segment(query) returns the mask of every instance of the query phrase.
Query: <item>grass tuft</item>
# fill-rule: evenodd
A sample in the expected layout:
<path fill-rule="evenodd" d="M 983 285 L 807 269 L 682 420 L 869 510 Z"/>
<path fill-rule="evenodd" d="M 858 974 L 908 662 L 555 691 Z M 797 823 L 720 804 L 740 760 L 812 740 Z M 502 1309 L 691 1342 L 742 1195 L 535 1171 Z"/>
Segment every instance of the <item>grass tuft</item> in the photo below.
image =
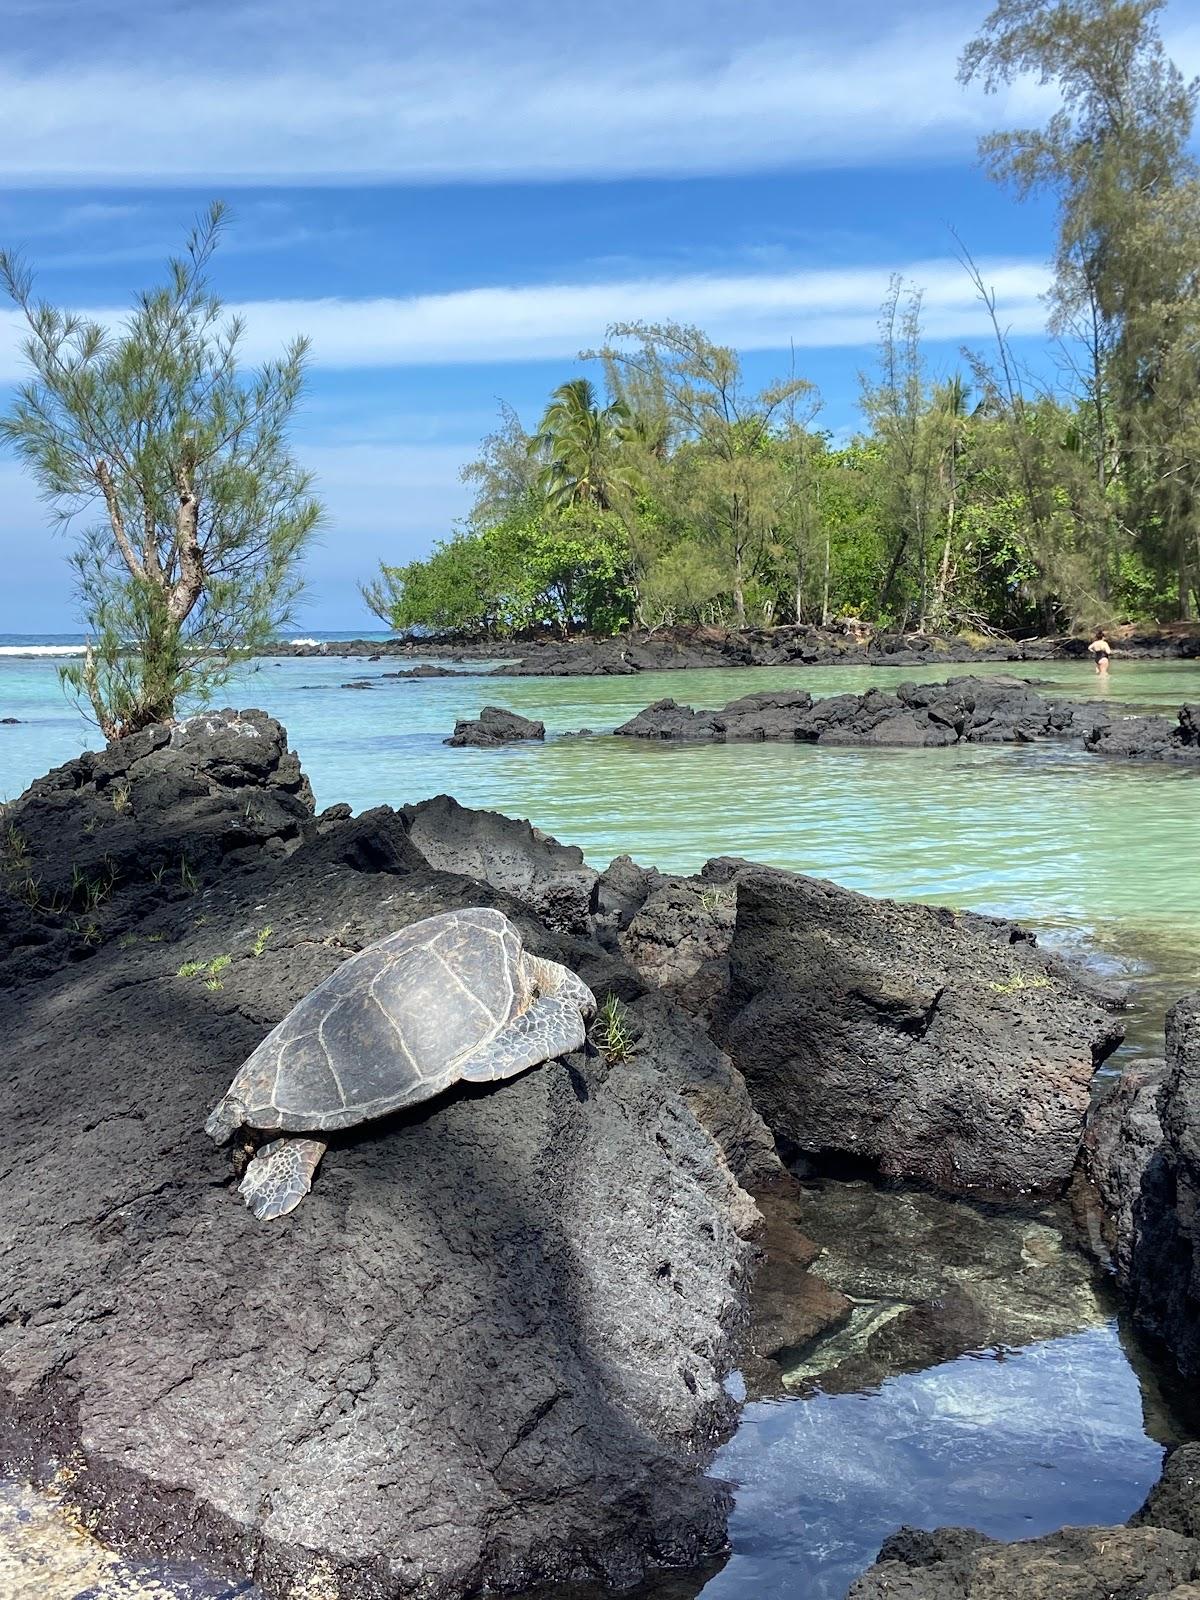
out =
<path fill-rule="evenodd" d="M 996 994 L 1006 995 L 1028 990 L 1041 990 L 1051 987 L 1050 979 L 1045 974 L 1033 974 L 1017 973 L 1011 980 L 989 982 L 987 987 Z"/>
<path fill-rule="evenodd" d="M 633 1052 L 635 1042 L 629 1023 L 628 1012 L 615 994 L 610 993 L 606 997 L 599 1010 L 595 1025 L 595 1040 L 600 1051 L 608 1061 L 616 1063 L 627 1061 Z"/>
<path fill-rule="evenodd" d="M 221 954 L 207 961 L 192 960 L 183 963 L 178 970 L 176 976 L 183 979 L 203 978 L 205 988 L 211 991 L 218 991 L 223 987 L 222 976 L 232 963 L 232 956 L 228 954 Z"/>

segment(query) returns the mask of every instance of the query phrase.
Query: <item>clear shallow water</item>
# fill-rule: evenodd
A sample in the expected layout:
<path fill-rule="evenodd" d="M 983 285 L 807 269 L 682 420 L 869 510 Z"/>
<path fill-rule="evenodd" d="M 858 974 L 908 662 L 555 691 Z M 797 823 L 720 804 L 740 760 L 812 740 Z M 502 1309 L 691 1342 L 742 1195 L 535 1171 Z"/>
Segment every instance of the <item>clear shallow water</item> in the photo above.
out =
<path fill-rule="evenodd" d="M 706 1600 L 839 1600 L 897 1526 L 967 1525 L 1002 1539 L 1031 1538 L 1066 1524 L 1117 1523 L 1132 1515 L 1159 1474 L 1164 1446 L 1184 1436 L 1186 1425 L 1173 1418 L 1148 1368 L 1133 1369 L 1110 1296 L 1054 1206 L 1028 1216 L 960 1203 L 908 1188 L 825 1182 L 804 1191 L 799 1226 L 823 1248 L 812 1269 L 854 1302 L 852 1317 L 783 1370 L 785 1383 L 797 1399 L 750 1400 L 737 1434 L 717 1457 L 715 1469 L 737 1484 L 730 1561 L 702 1592 Z"/>
<path fill-rule="evenodd" d="M 552 736 L 583 726 L 606 731 L 658 697 L 712 706 L 757 689 L 800 685 L 819 695 L 961 674 L 967 669 L 774 669 L 647 674 L 621 679 L 387 680 L 381 674 L 409 663 L 291 659 L 253 663 L 221 700 L 263 707 L 285 722 L 321 803 L 398 804 L 446 791 L 465 803 L 525 816 L 602 864 L 623 851 L 669 870 L 693 870 L 712 854 L 733 853 L 830 878 L 872 894 L 928 900 L 1020 917 L 1054 943 L 1111 969 L 1144 974 L 1129 1050 L 1160 1049 L 1162 1006 L 1197 981 L 1200 944 L 1200 774 L 1103 761 L 1058 748 L 891 751 L 818 750 L 784 745 L 665 747 L 595 736 L 479 752 L 442 746 L 456 719 L 491 701 L 543 719 Z M 914 1344 L 913 1371 L 872 1365 L 871 1347 L 817 1351 L 789 1401 L 754 1401 L 715 1470 L 738 1483 L 731 1561 L 702 1588 L 706 1600 L 818 1600 L 841 1595 L 897 1524 L 968 1523 L 1005 1538 L 1030 1536 L 1065 1522 L 1122 1521 L 1142 1500 L 1172 1429 L 1149 1379 L 1137 1375 L 1111 1309 L 1082 1270 L 1053 1282 L 1058 1324 L 971 1322 L 949 1355 L 936 1340 Z M 98 740 L 60 693 L 52 660 L 0 656 L 0 714 L 23 722 L 0 730 L 0 798 L 12 798 L 37 774 Z M 1117 665 L 1106 687 L 1083 665 L 1054 663 L 980 670 L 1018 673 L 1085 697 L 1106 695 L 1131 710 L 1169 711 L 1200 694 L 1200 664 Z M 882 1282 L 845 1291 L 908 1316 L 922 1286 L 887 1282 L 887 1256 L 951 1255 L 948 1222 L 892 1247 L 882 1222 Z M 986 1272 L 991 1304 L 1030 1299 L 1024 1266 L 1009 1258 Z M 825 1214 L 831 1247 L 839 1233 L 861 1254 L 862 1222 L 813 1197 L 813 1236 Z M 666 1579 L 647 1592 L 655 1600 L 684 1600 L 699 1584 Z M 959 1273 L 977 1284 L 981 1264 L 968 1250 Z M 14 1589 L 58 1600 L 81 1590 Z M 367 677 L 371 690 L 340 688 Z M 880 1200 L 912 1220 L 899 1200 Z"/>
<path fill-rule="evenodd" d="M 973 1352 L 917 1373 L 898 1375 L 863 1393 L 817 1394 L 807 1400 L 751 1402 L 736 1435 L 715 1465 L 738 1484 L 730 1531 L 735 1551 L 728 1564 L 702 1591 L 705 1600 L 839 1600 L 898 1526 L 967 1525 L 1004 1540 L 1030 1538 L 1062 1526 L 1119 1523 L 1136 1511 L 1160 1471 L 1163 1450 L 1143 1432 L 1141 1394 L 1118 1340 L 1115 1322 L 1020 1349 Z"/>

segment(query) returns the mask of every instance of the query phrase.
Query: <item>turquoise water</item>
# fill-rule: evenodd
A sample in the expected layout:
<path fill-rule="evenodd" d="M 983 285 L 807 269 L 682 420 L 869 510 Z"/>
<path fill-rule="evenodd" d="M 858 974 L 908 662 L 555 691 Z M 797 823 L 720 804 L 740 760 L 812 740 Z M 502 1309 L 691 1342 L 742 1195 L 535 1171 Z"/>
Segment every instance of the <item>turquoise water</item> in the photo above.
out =
<path fill-rule="evenodd" d="M 321 804 L 401 804 L 446 790 L 466 804 L 524 816 L 565 841 L 577 843 L 598 867 L 622 851 L 668 870 L 692 871 L 713 854 L 732 853 L 829 878 L 871 894 L 945 903 L 1022 918 L 1068 949 L 1086 950 L 1120 970 L 1146 969 L 1151 988 L 1135 1038 L 1151 1045 L 1162 1001 L 1195 981 L 1200 935 L 1200 855 L 1195 848 L 1200 773 L 1157 766 L 1106 762 L 1065 747 L 982 747 L 933 751 L 827 750 L 783 744 L 677 747 L 621 739 L 553 737 L 584 726 L 606 731 L 665 694 L 695 705 L 717 705 L 753 690 L 801 684 L 817 695 L 894 685 L 912 673 L 886 668 L 787 668 L 660 673 L 601 679 L 387 679 L 395 661 L 288 659 L 253 663 L 220 697 L 232 704 L 262 706 L 285 722 Z M 97 738 L 58 687 L 55 662 L 0 656 L 0 715 L 23 719 L 18 727 L 0 727 L 0 799 L 14 797 L 31 779 Z M 1154 663 L 1115 667 L 1107 685 L 1084 665 L 1052 662 L 1022 669 L 1063 693 L 1106 697 L 1128 709 L 1170 711 L 1200 695 L 1200 664 Z M 548 741 L 488 751 L 449 750 L 441 742 L 459 718 L 491 701 L 546 721 Z M 373 683 L 366 691 L 340 687 L 355 678 Z"/>
<path fill-rule="evenodd" d="M 323 805 L 345 800 L 358 808 L 451 792 L 463 803 L 525 816 L 603 865 L 618 852 L 676 871 L 694 870 L 711 854 L 732 853 L 831 878 L 871 894 L 934 901 L 1018 917 L 1059 947 L 1140 981 L 1127 1054 L 1160 1049 L 1162 1006 L 1198 981 L 1200 941 L 1200 772 L 1103 761 L 1063 747 L 968 748 L 937 751 L 824 750 L 788 745 L 667 747 L 611 738 L 605 732 L 660 696 L 711 706 L 757 689 L 798 685 L 820 695 L 940 676 L 931 670 L 791 668 L 648 674 L 616 679 L 386 680 L 396 661 L 286 660 L 254 663 L 220 701 L 262 707 L 283 720 Z M 1110 1307 L 1085 1297 L 1050 1335 L 983 1343 L 915 1371 L 889 1372 L 849 1393 L 825 1391 L 819 1380 L 789 1400 L 753 1401 L 716 1469 L 737 1484 L 731 1561 L 702 1589 L 706 1600 L 834 1600 L 872 1558 L 883 1536 L 902 1522 L 971 1524 L 1011 1539 L 1063 1524 L 1122 1520 L 1134 1511 L 1157 1474 L 1165 1430 L 1154 1386 L 1124 1340 Z M 0 727 L 0 798 L 13 798 L 32 778 L 97 740 L 57 686 L 54 661 L 0 655 L 0 715 L 21 718 L 21 726 Z M 1072 695 L 1105 696 L 1126 709 L 1169 711 L 1200 694 L 1200 664 L 1118 664 L 1104 685 L 1085 666 L 1061 663 L 980 670 L 1021 673 Z M 548 741 L 491 751 L 449 750 L 441 743 L 456 721 L 491 701 L 546 721 Z M 681 1600 L 694 1586 L 666 1581 L 647 1592 L 655 1600 Z M 583 725 L 599 731 L 589 738 L 557 737 Z M 1020 1268 L 1004 1294 L 1025 1292 Z M 366 677 L 370 690 L 339 687 Z"/>

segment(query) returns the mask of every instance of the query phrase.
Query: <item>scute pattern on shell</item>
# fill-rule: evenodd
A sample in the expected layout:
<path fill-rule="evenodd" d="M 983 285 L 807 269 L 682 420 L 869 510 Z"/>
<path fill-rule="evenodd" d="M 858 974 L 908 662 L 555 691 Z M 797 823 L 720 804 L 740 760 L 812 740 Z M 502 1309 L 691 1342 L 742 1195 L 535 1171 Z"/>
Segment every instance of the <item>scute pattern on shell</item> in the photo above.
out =
<path fill-rule="evenodd" d="M 525 1011 L 529 999 L 520 934 L 500 911 L 482 908 L 438 914 L 392 934 L 354 955 L 299 1002 L 250 1055 L 229 1090 L 247 1106 L 246 1124 L 261 1129 L 334 1131 L 430 1098 L 457 1080 L 462 1060 L 486 1045 L 515 1016 Z"/>

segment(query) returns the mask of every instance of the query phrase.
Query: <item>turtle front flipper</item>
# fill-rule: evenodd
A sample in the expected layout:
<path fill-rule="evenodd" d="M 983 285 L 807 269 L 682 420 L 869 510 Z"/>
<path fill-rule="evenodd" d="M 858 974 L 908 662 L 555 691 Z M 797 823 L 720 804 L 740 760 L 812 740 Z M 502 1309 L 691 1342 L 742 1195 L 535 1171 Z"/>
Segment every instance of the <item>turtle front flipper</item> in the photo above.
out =
<path fill-rule="evenodd" d="M 565 999 L 558 995 L 543 995 L 530 1006 L 529 1010 L 515 1018 L 489 1042 L 464 1062 L 458 1075 L 468 1082 L 489 1082 L 508 1078 L 529 1068 L 582 1048 L 586 1037 L 585 1023 L 578 1004 L 572 999 Z"/>
<path fill-rule="evenodd" d="M 292 1211 L 310 1190 L 317 1167 L 326 1149 L 325 1142 L 304 1138 L 284 1138 L 271 1141 L 260 1148 L 247 1168 L 239 1188 L 246 1204 L 258 1220 L 271 1220 Z"/>

